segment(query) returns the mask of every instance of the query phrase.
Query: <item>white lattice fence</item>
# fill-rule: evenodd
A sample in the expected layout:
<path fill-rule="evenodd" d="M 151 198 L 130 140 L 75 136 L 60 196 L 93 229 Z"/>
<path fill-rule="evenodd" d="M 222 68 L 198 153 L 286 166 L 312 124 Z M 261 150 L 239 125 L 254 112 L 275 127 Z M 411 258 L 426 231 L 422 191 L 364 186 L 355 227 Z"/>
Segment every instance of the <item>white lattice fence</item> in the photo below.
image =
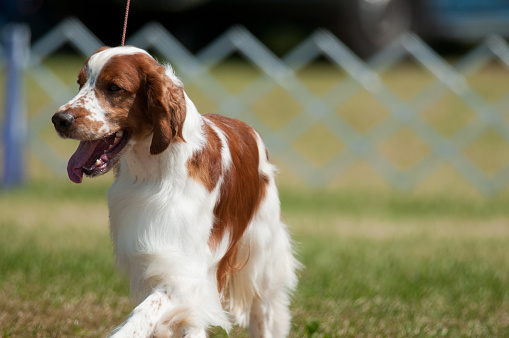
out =
<path fill-rule="evenodd" d="M 489 102 L 470 86 L 468 77 L 495 59 L 509 70 L 509 47 L 505 41 L 496 36 L 488 37 L 484 42 L 453 65 L 449 64 L 413 34 L 402 36 L 398 41 L 366 63 L 360 60 L 332 34 L 323 30 L 317 31 L 283 57 L 278 58 L 242 26 L 231 28 L 196 55 L 191 54 L 173 36 L 157 23 L 149 23 L 129 38 L 126 43 L 154 51 L 174 65 L 185 84 L 195 86 L 217 105 L 219 113 L 244 120 L 260 131 L 274 157 L 311 185 L 322 186 L 338 178 L 362 159 L 392 186 L 405 190 L 412 189 L 444 163 L 448 164 L 481 193 L 494 194 L 509 186 L 509 159 L 491 173 L 486 173 L 477 162 L 465 155 L 465 150 L 488 130 L 496 134 L 506 147 L 509 142 L 509 125 L 507 117 L 509 100 L 508 94 Z M 86 57 L 103 44 L 77 20 L 66 20 L 33 45 L 27 76 L 41 87 L 51 100 L 30 119 L 30 151 L 55 172 L 61 176 L 64 161 L 47 142 L 41 141 L 39 134 L 50 122 L 49 118 L 56 108 L 73 96 L 75 89 L 71 89 L 41 62 L 63 45 L 69 44 Z M 450 135 L 444 135 L 421 114 L 451 93 L 462 102 L 473 115 L 472 120 Z M 383 80 L 383 76 L 405 59 L 411 59 L 434 80 L 408 100 L 404 100 Z M 401 169 L 379 151 L 379 146 L 403 129 L 427 146 L 428 150 L 412 167 Z M 337 111 L 361 91 L 369 94 L 389 114 L 368 129 L 360 131 Z M 214 75 L 213 69 L 234 53 L 239 55 L 259 72 L 245 87 L 232 93 Z M 283 99 L 299 106 L 298 111 L 276 128 L 252 111 L 254 105 L 275 90 L 282 90 L 287 94 Z M 324 93 L 316 94 L 297 74 L 320 57 L 325 57 L 332 66 L 346 76 L 339 78 L 336 84 Z M 298 147 L 297 142 L 318 124 L 334 143 L 342 144 L 335 153 L 319 165 L 311 161 Z"/>

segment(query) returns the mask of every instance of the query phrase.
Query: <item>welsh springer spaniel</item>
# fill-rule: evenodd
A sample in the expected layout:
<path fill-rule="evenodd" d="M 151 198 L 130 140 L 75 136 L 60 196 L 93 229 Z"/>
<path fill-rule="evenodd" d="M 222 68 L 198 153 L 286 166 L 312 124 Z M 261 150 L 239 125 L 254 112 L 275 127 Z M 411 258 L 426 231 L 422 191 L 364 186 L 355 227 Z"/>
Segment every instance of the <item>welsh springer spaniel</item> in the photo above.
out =
<path fill-rule="evenodd" d="M 205 337 L 210 326 L 220 326 L 229 331 L 232 322 L 248 326 L 252 337 L 285 337 L 290 329 L 289 295 L 297 283 L 296 270 L 299 265 L 293 254 L 289 235 L 280 218 L 280 204 L 274 178 L 275 167 L 269 162 L 267 151 L 259 134 L 252 128 L 240 121 L 217 115 L 200 115 L 170 66 L 162 66 L 145 51 L 134 47 L 103 47 L 87 59 L 78 76 L 79 93 L 53 115 L 52 121 L 59 136 L 82 141 L 69 161 L 67 171 L 71 181 L 81 183 L 84 174 L 90 177 L 104 174 L 114 168 L 115 181 L 108 191 L 110 229 L 119 268 L 127 273 L 130 280 L 131 297 L 137 306 L 125 323 L 114 330 L 113 337 Z"/>

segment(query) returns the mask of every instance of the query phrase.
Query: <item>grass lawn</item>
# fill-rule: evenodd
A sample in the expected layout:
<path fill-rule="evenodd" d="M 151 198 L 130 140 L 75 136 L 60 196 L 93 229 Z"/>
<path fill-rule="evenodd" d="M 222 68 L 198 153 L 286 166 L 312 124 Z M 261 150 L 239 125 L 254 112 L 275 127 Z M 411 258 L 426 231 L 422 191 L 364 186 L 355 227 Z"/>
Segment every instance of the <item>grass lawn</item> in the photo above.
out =
<path fill-rule="evenodd" d="M 297 244 L 299 258 L 306 267 L 300 274 L 300 284 L 292 302 L 293 320 L 292 337 L 336 337 L 349 336 L 428 337 L 443 336 L 454 337 L 509 336 L 509 211 L 505 207 L 509 201 L 499 198 L 487 200 L 431 198 L 382 192 L 376 193 L 296 190 L 282 187 L 281 195 L 285 220 L 289 225 Z M 119 274 L 114 266 L 108 231 L 105 192 L 111 177 L 86 181 L 80 186 L 56 179 L 32 184 L 22 190 L 0 194 L 0 333 L 5 337 L 63 337 L 67 336 L 100 337 L 123 321 L 131 310 L 128 299 L 128 283 Z M 243 330 L 236 328 L 232 333 L 233 338 L 247 336 Z M 215 328 L 210 337 L 224 337 L 225 333 Z"/>

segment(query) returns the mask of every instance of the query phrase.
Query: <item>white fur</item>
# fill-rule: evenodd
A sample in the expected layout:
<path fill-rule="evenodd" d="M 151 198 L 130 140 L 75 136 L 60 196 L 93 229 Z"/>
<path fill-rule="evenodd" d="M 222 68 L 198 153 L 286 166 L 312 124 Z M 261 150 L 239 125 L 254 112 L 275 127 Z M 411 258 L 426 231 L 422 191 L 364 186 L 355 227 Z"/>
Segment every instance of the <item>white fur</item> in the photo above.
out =
<path fill-rule="evenodd" d="M 108 191 L 108 198 L 111 234 L 119 267 L 127 274 L 130 280 L 131 298 L 137 306 L 127 321 L 113 332 L 113 337 L 150 337 L 154 336 L 191 337 L 206 337 L 206 330 L 212 326 L 220 326 L 229 331 L 233 322 L 246 326 L 250 324 L 250 332 L 253 337 L 285 337 L 290 330 L 289 295 L 298 282 L 295 273 L 299 263 L 294 259 L 289 236 L 285 225 L 281 223 L 279 200 L 274 179 L 274 167 L 266 160 L 265 147 L 258 134 L 257 141 L 260 156 L 259 171 L 270 178 L 264 199 L 247 229 L 239 245 L 237 260 L 244 263 L 249 256 L 246 266 L 230 277 L 224 295 L 218 292 L 216 273 L 218 263 L 225 254 L 229 244 L 229 233 L 225 235 L 217 247 L 212 251 L 208 243 L 214 221 L 214 208 L 217 202 L 221 185 L 228 171 L 224 170 L 216 187 L 211 191 L 188 175 L 187 163 L 191 156 L 206 145 L 207 140 L 203 130 L 204 120 L 186 94 L 186 116 L 182 132 L 185 142 L 174 142 L 160 155 L 150 155 L 151 135 L 138 142 L 130 140 L 125 155 L 120 159 L 117 178 Z M 94 79 L 110 57 L 118 53 L 132 53 L 139 50 L 114 48 L 94 55 L 89 64 L 91 75 L 87 84 L 93 90 Z M 232 166 L 232 156 L 225 133 L 208 120 L 221 142 L 222 163 L 224 168 Z M 104 116 L 93 100 L 89 102 L 85 100 L 93 121 L 101 120 Z M 168 80 L 182 86 L 170 66 L 166 68 Z M 77 97 L 67 104 L 76 104 Z"/>
<path fill-rule="evenodd" d="M 101 122 L 101 127 L 97 130 L 84 127 L 79 130 L 79 133 L 84 136 L 90 138 L 94 138 L 94 135 L 98 132 L 102 135 L 110 134 L 112 132 L 108 126 L 105 116 L 105 110 L 101 105 L 94 91 L 95 79 L 90 77 L 76 96 L 66 104 L 59 108 L 59 111 L 63 111 L 74 108 L 82 107 L 90 113 L 85 117 L 93 122 Z"/>

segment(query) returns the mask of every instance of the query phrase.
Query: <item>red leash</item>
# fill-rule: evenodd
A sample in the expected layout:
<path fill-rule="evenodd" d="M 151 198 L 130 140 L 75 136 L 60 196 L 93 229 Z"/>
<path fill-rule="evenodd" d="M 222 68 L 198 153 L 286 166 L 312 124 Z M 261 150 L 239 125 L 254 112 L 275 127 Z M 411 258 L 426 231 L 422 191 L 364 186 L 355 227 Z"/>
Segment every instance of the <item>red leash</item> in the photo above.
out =
<path fill-rule="evenodd" d="M 123 29 L 123 33 L 122 37 L 121 46 L 124 46 L 125 39 L 126 33 L 127 24 L 128 16 L 129 12 L 130 0 L 127 0 L 127 2 L 125 14 Z"/>

